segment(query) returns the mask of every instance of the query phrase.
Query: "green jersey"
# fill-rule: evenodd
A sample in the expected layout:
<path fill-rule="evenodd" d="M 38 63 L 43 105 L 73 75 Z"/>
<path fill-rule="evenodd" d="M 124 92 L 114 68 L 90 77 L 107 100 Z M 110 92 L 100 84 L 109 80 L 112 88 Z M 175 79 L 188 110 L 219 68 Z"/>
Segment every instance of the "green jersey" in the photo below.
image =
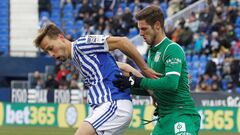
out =
<path fill-rule="evenodd" d="M 182 110 L 186 113 L 186 112 L 193 113 L 197 113 L 194 104 L 193 100 L 191 97 L 188 83 L 188 79 L 187 64 L 185 59 L 185 55 L 183 49 L 176 43 L 165 37 L 159 44 L 149 49 L 148 56 L 148 60 L 147 62 L 149 67 L 155 71 L 162 74 L 163 76 L 157 79 L 143 78 L 141 81 L 140 87 L 145 89 L 152 90 L 158 104 L 159 110 L 159 116 L 162 117 L 166 115 L 177 111 Z"/>

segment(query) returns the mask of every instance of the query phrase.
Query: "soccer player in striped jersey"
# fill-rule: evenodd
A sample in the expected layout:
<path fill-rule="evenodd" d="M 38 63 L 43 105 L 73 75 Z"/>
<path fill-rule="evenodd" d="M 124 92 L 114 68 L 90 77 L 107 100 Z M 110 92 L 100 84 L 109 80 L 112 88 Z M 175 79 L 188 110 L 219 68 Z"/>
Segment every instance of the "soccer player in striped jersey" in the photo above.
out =
<path fill-rule="evenodd" d="M 135 91 L 142 92 L 144 89 L 151 90 L 157 103 L 157 110 L 159 118 L 156 125 L 152 131 L 152 135 L 197 135 L 200 128 L 200 116 L 197 111 L 195 107 L 194 102 L 190 94 L 188 82 L 188 78 L 187 65 L 184 52 L 181 46 L 166 37 L 164 30 L 164 17 L 162 11 L 156 6 L 150 6 L 141 10 L 136 14 L 136 18 L 138 22 L 138 26 L 140 31 L 140 35 L 144 38 L 145 42 L 149 45 L 148 58 L 147 62 L 149 67 L 161 74 L 164 75 L 156 79 L 153 79 L 145 77 L 137 77 L 133 75 L 129 77 L 127 76 L 117 75 L 118 80 L 114 80 L 114 84 L 121 89 L 132 88 L 142 88 Z"/>
<path fill-rule="evenodd" d="M 39 32 L 34 41 L 36 46 L 44 51 L 54 58 L 63 62 L 70 59 L 77 68 L 84 79 L 84 83 L 88 88 L 88 102 L 91 108 L 90 114 L 84 121 L 74 135 L 121 135 L 128 127 L 132 117 L 132 104 L 129 89 L 122 91 L 113 85 L 112 82 L 115 78 L 115 74 L 120 74 L 120 70 L 117 65 L 116 62 L 109 52 L 113 50 L 118 49 L 128 56 L 133 59 L 143 72 L 145 76 L 152 78 L 157 78 L 159 74 L 148 68 L 140 54 L 135 47 L 127 38 L 101 35 L 87 35 L 79 38 L 75 41 L 71 42 L 65 38 L 63 32 L 52 23 L 48 23 Z"/>

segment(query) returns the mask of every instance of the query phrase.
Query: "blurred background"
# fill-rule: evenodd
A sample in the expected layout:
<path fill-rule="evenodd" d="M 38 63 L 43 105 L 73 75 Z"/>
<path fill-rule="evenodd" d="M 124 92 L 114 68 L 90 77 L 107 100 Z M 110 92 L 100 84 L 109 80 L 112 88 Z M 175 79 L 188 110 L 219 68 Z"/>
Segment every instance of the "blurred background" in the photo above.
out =
<path fill-rule="evenodd" d="M 157 5 L 164 12 L 165 18 L 165 30 L 168 37 L 182 46 L 186 53 L 189 75 L 189 85 L 198 110 L 202 118 L 200 135 L 226 134 L 233 135 L 240 133 L 240 21 L 240 0 L 122 0 L 1 0 L 0 5 L 0 135 L 29 135 L 34 133 L 36 135 L 45 135 L 49 134 L 68 135 L 73 134 L 79 124 L 88 115 L 88 107 L 86 103 L 87 92 L 81 77 L 70 62 L 62 63 L 51 58 L 35 47 L 33 43 L 34 36 L 37 34 L 37 30 L 49 21 L 53 22 L 65 33 L 67 38 L 72 41 L 83 35 L 92 34 L 99 34 L 119 36 L 126 36 L 134 43 L 144 58 L 146 58 L 147 46 L 139 34 L 134 16 L 139 10 L 151 4 Z M 151 121 L 154 108 L 151 104 L 152 100 L 146 96 L 139 96 L 133 95 L 134 113 L 132 122 L 126 135 L 142 135 L 149 134 L 153 128 L 155 123 L 144 125 L 142 119 L 147 119 Z M 128 63 L 137 68 L 134 62 L 125 56 L 119 51 L 112 52 L 116 60 Z"/>

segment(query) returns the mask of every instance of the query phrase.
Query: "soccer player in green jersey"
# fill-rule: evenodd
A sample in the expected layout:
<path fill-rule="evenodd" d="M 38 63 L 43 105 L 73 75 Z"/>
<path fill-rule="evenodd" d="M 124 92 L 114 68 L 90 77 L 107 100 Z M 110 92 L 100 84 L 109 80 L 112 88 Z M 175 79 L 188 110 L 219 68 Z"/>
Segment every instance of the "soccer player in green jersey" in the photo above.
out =
<path fill-rule="evenodd" d="M 158 111 L 158 115 L 159 119 L 157 123 L 152 132 L 152 135 L 197 135 L 200 127 L 200 116 L 196 110 L 192 96 L 191 98 L 188 82 L 188 77 L 187 66 L 184 52 L 181 46 L 167 38 L 164 31 L 164 17 L 162 11 L 158 7 L 154 6 L 150 6 L 143 9 L 136 14 L 136 18 L 138 21 L 138 26 L 140 31 L 140 35 L 144 38 L 145 42 L 149 45 L 148 59 L 147 60 L 148 66 L 157 72 L 164 75 L 156 79 L 145 78 L 132 75 L 129 76 L 117 75 L 117 80 L 113 81 L 114 85 L 118 87 L 123 90 L 127 88 L 144 88 L 142 89 L 138 89 L 139 92 L 143 91 L 143 89 L 153 91 L 154 96 L 156 99 Z"/>

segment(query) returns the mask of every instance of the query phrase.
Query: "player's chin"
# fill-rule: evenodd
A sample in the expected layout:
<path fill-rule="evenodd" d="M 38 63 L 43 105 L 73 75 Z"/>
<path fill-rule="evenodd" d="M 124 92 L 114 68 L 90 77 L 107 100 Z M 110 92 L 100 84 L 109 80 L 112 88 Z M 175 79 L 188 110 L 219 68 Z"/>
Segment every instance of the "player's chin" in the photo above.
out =
<path fill-rule="evenodd" d="M 64 57 L 59 57 L 55 59 L 58 59 L 56 60 L 63 62 L 67 61 L 68 60 Z"/>
<path fill-rule="evenodd" d="M 59 61 L 63 62 L 66 62 L 67 60 L 68 59 L 64 58 Z"/>

